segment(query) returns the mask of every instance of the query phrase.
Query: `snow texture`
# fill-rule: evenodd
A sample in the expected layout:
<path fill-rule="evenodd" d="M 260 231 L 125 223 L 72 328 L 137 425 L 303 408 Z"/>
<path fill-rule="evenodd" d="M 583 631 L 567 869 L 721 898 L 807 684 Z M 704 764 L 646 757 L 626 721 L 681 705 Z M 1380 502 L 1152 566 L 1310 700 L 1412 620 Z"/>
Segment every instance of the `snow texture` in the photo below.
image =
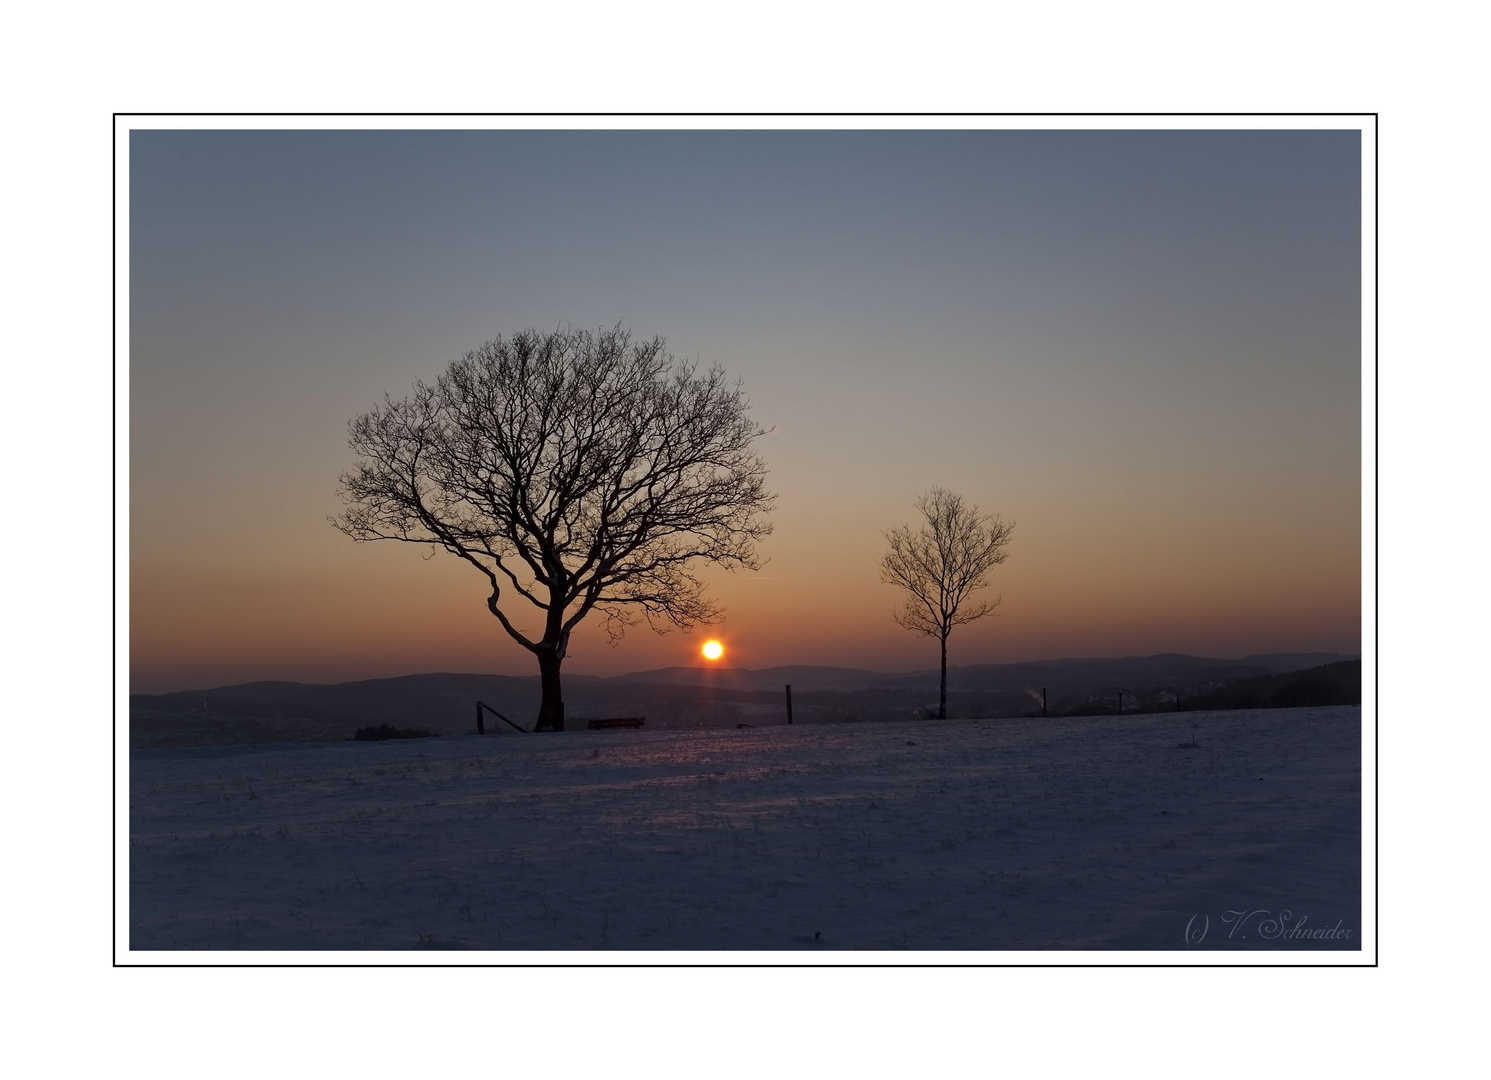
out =
<path fill-rule="evenodd" d="M 622 731 L 135 751 L 130 756 L 129 945 L 132 950 L 197 949 L 755 950 L 1274 949 L 1292 953 L 1361 947 L 1361 712 L 1354 707 L 1041 720 L 970 720 L 781 727 L 699 732 Z M 1338 928 L 1333 939 L 1284 933 Z"/>

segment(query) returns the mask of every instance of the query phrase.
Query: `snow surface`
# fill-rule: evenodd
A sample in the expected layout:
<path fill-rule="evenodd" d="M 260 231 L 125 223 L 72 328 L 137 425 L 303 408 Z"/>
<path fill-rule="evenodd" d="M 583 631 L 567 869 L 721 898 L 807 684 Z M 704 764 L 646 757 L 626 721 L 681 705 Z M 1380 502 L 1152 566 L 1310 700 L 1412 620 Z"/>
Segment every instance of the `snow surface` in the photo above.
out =
<path fill-rule="evenodd" d="M 1187 949 L 1186 928 L 1210 927 L 1197 949 L 1360 949 L 1361 711 L 1353 707 L 1038 720 L 958 720 L 676 732 L 622 731 L 135 751 L 130 754 L 129 943 L 130 949 L 691 949 L 826 950 Z M 1351 936 L 1322 941 L 1277 933 L 1302 924 L 1309 930 L 1343 927 Z"/>

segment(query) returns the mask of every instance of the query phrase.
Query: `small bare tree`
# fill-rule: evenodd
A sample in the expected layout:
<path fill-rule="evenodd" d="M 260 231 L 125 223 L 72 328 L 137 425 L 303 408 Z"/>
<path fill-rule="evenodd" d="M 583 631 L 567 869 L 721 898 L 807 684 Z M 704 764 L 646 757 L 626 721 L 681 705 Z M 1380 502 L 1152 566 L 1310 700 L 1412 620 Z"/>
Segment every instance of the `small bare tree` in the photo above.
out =
<path fill-rule="evenodd" d="M 889 547 L 881 562 L 882 580 L 907 592 L 903 607 L 892 616 L 905 629 L 938 638 L 941 648 L 940 719 L 946 719 L 947 685 L 947 641 L 953 627 L 974 621 L 994 612 L 1002 598 L 965 606 L 971 593 L 988 587 L 988 570 L 1005 561 L 1014 523 L 1005 521 L 998 515 L 983 515 L 976 506 L 965 505 L 961 496 L 935 486 L 913 503 L 926 522 L 914 533 L 909 525 L 895 528 L 885 534 Z"/>
<path fill-rule="evenodd" d="M 416 381 L 412 397 L 384 403 L 349 423 L 350 445 L 362 460 L 340 479 L 345 511 L 333 524 L 356 541 L 390 540 L 433 545 L 462 559 L 482 574 L 490 590 L 485 604 L 511 638 L 537 658 L 543 692 L 536 730 L 564 729 L 560 671 L 574 627 L 594 610 L 601 613 L 613 642 L 641 618 L 659 632 L 717 620 L 722 610 L 706 596 L 693 567 L 700 562 L 756 569 L 755 543 L 770 532 L 764 465 L 752 445 L 765 432 L 747 417 L 748 400 L 718 366 L 703 373 L 666 353 L 662 339 L 636 343 L 619 327 L 594 333 L 570 330 L 541 334 L 532 330 L 493 340 L 452 363 L 433 385 Z M 542 632 L 525 635 L 513 620 L 517 597 L 542 615 Z"/>

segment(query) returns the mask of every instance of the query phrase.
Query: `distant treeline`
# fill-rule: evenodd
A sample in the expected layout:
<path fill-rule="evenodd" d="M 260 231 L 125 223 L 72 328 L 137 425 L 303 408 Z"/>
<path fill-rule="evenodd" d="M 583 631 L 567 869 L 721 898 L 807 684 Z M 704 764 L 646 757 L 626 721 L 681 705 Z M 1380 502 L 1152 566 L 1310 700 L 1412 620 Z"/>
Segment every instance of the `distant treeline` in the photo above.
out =
<path fill-rule="evenodd" d="M 1175 710 L 1188 711 L 1361 705 L 1361 661 L 1357 659 L 1335 662 L 1299 671 L 1233 680 L 1218 684 L 1184 687 L 1113 688 L 1078 702 L 1063 700 L 1057 708 L 1048 708 L 1048 715 L 1075 716 L 1154 712 Z"/>
<path fill-rule="evenodd" d="M 1360 661 L 1329 654 L 1273 654 L 1231 660 L 1161 653 L 1150 657 L 1096 658 L 969 666 L 949 669 L 948 715 L 955 719 L 1040 717 L 1043 688 L 1049 716 L 1105 715 L 1123 713 L 1360 703 Z M 539 703 L 537 677 L 433 673 L 338 684 L 263 682 L 185 692 L 130 696 L 129 744 L 136 748 L 300 741 L 344 741 L 366 728 L 418 729 L 441 735 L 474 733 L 478 699 L 527 726 Z M 886 673 L 837 668 L 797 666 L 762 670 L 671 668 L 604 679 L 577 675 L 567 678 L 567 720 L 578 731 L 593 717 L 646 716 L 648 731 L 786 724 L 785 685 L 792 684 L 795 724 L 921 720 L 936 715 L 937 671 Z M 499 725 L 488 734 L 520 737 Z"/>
<path fill-rule="evenodd" d="M 385 724 L 360 728 L 355 731 L 354 740 L 359 741 L 378 741 L 394 739 L 427 738 L 435 736 L 435 732 L 425 729 L 406 728 L 402 729 Z"/>

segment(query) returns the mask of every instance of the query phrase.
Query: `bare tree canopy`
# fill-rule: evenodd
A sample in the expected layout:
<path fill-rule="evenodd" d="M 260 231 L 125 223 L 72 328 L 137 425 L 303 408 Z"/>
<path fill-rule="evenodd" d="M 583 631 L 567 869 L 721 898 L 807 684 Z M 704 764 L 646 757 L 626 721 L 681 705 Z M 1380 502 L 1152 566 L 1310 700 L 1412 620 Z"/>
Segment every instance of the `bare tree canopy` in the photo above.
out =
<path fill-rule="evenodd" d="M 637 343 L 619 325 L 609 330 L 525 331 L 489 342 L 454 362 L 433 383 L 415 382 L 412 397 L 385 402 L 349 423 L 350 445 L 362 460 L 340 479 L 345 512 L 333 523 L 356 541 L 390 540 L 433 545 L 461 558 L 483 575 L 489 588 L 486 605 L 509 635 L 538 658 L 544 695 L 537 728 L 563 730 L 559 672 L 574 626 L 598 611 L 613 641 L 643 618 L 658 632 L 716 620 L 722 612 L 694 572 L 698 563 L 757 569 L 756 543 L 771 531 L 765 466 L 752 445 L 765 431 L 749 419 L 747 398 L 718 365 L 704 371 L 667 353 L 662 338 Z M 513 605 L 522 602 L 542 613 L 542 633 L 527 635 L 515 625 Z"/>
<path fill-rule="evenodd" d="M 939 717 L 946 718 L 946 643 L 953 627 L 975 621 L 994 612 L 1002 598 L 969 604 L 970 595 L 988 587 L 988 571 L 1005 561 L 1015 523 L 965 504 L 959 495 L 935 486 L 914 502 L 925 523 L 914 532 L 910 526 L 901 526 L 885 533 L 889 548 L 881 560 L 882 580 L 903 590 L 907 594 L 902 608 L 892 616 L 902 628 L 939 639 L 941 646 L 941 679 Z"/>

